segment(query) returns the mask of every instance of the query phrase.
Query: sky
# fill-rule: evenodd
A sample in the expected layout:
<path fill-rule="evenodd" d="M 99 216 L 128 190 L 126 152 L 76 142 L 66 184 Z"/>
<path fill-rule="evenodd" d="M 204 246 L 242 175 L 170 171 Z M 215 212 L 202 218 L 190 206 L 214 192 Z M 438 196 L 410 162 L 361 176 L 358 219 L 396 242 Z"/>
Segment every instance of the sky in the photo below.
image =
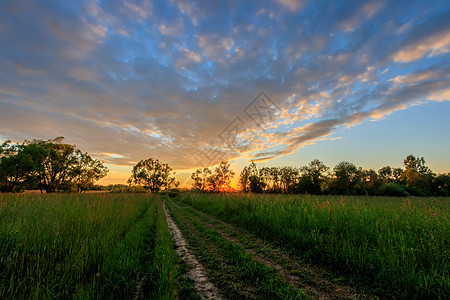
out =
<path fill-rule="evenodd" d="M 195 168 L 211 166 L 222 160 L 231 161 L 237 178 L 242 167 L 253 160 L 260 166 L 306 165 L 316 157 L 331 168 L 341 161 L 349 161 L 363 168 L 378 169 L 387 165 L 401 167 L 404 158 L 409 154 L 424 158 L 435 173 L 450 172 L 450 0 L 418 1 L 312 1 L 303 0 L 251 1 L 198 1 L 176 0 L 165 1 L 81 0 L 77 1 L 1 0 L 0 5 L 0 139 L 16 142 L 33 139 L 51 139 L 59 136 L 106 163 L 111 172 L 100 183 L 126 183 L 132 168 L 140 159 L 156 158 L 175 169 L 182 184 L 189 184 L 187 179 Z"/>

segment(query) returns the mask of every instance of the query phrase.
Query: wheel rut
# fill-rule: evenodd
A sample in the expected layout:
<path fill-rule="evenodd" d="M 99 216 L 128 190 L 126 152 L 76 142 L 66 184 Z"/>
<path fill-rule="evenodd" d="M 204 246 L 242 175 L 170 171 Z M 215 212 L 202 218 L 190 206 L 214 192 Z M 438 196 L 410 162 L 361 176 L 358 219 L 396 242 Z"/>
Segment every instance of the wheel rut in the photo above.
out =
<path fill-rule="evenodd" d="M 188 273 L 188 277 L 194 282 L 195 289 L 197 293 L 201 299 L 222 299 L 219 293 L 217 288 L 208 279 L 204 268 L 195 257 L 189 250 L 187 241 L 183 237 L 177 225 L 176 225 L 167 209 L 164 200 L 163 207 L 168 226 L 177 247 L 176 253 L 186 262 L 191 269 Z"/>
<path fill-rule="evenodd" d="M 302 263 L 280 250 L 276 249 L 265 241 L 256 237 L 251 234 L 193 208 L 189 208 L 190 213 L 195 216 L 197 220 L 209 228 L 216 231 L 226 239 L 232 243 L 242 248 L 256 260 L 276 270 L 282 278 L 294 288 L 301 288 L 311 299 L 338 299 L 373 298 L 368 295 L 361 295 L 350 287 L 333 282 L 329 275 L 324 271 Z"/>

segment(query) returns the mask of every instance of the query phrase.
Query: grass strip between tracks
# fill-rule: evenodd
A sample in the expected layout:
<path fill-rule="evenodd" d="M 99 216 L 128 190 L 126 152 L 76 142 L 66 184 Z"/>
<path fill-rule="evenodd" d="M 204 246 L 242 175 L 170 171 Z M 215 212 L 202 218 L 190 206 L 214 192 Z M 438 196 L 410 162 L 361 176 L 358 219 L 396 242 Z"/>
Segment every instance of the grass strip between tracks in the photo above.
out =
<path fill-rule="evenodd" d="M 221 291 L 227 298 L 245 298 L 249 299 L 256 298 L 301 299 L 306 298 L 301 290 L 294 290 L 285 282 L 280 278 L 274 269 L 269 267 L 262 263 L 255 260 L 241 248 L 228 241 L 224 238 L 216 231 L 207 227 L 200 222 L 186 211 L 177 207 L 173 202 L 167 202 L 169 208 L 175 221 L 178 225 L 184 236 L 188 241 L 194 253 L 209 272 L 209 278 Z"/>

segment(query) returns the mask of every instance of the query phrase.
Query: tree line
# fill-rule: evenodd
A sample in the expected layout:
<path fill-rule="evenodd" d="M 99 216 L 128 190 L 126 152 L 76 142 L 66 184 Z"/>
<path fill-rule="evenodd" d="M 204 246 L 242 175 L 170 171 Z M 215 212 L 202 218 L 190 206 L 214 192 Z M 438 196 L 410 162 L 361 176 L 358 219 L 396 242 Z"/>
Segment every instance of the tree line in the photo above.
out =
<path fill-rule="evenodd" d="M 298 167 L 288 166 L 259 168 L 253 161 L 241 171 L 238 182 L 242 192 L 264 193 L 311 194 L 409 196 L 450 196 L 450 173 L 437 175 L 427 166 L 424 158 L 408 155 L 403 162 L 404 168 L 386 166 L 377 171 L 370 169 L 363 169 L 345 161 L 338 163 L 332 170 L 316 158 L 306 166 Z M 54 139 L 25 141 L 21 144 L 12 144 L 9 140 L 0 145 L 0 192 L 16 192 L 28 189 L 37 189 L 51 193 L 59 191 L 68 192 L 79 192 L 95 188 L 94 183 L 107 175 L 108 170 L 102 162 L 91 157 L 88 153 L 84 153 L 75 146 L 64 143 L 62 136 Z M 128 181 L 128 186 L 123 185 L 111 186 L 107 190 L 118 192 L 129 192 L 144 191 L 156 192 L 178 187 L 179 183 L 175 178 L 175 173 L 169 165 L 156 159 L 150 158 L 139 162 L 132 168 L 132 174 Z M 193 190 L 205 192 L 227 192 L 232 190 L 231 181 L 235 175 L 227 161 L 223 161 L 212 170 L 208 168 L 197 169 L 191 176 Z"/>
<path fill-rule="evenodd" d="M 427 166 L 424 158 L 408 155 L 403 162 L 405 168 L 399 168 L 387 166 L 376 171 L 371 169 L 363 169 L 349 162 L 344 161 L 337 164 L 332 170 L 319 160 L 313 160 L 307 166 L 297 167 L 288 166 L 278 167 L 268 167 L 258 168 L 254 162 L 244 167 L 240 174 L 238 182 L 242 192 L 265 193 L 307 194 L 362 195 L 403 196 L 450 196 L 450 173 L 437 175 Z M 221 190 L 217 187 L 224 182 L 221 178 L 225 178 L 228 186 L 234 174 L 230 169 L 228 162 L 222 162 L 213 173 L 209 168 L 198 169 L 190 176 L 194 181 L 192 188 L 199 191 L 209 191 L 216 192 Z M 221 166 L 228 166 L 228 169 L 221 170 Z"/>
<path fill-rule="evenodd" d="M 44 140 L 35 139 L 31 141 L 25 141 L 21 144 L 14 144 L 9 141 L 4 142 L 0 146 L 0 192 L 17 192 L 29 189 L 38 189 L 42 192 L 52 193 L 57 191 L 72 192 L 81 192 L 94 187 L 94 182 L 106 176 L 108 171 L 102 162 L 91 157 L 88 153 L 84 153 L 74 145 L 70 145 L 63 142 L 64 137 L 58 137 L 54 139 Z"/>

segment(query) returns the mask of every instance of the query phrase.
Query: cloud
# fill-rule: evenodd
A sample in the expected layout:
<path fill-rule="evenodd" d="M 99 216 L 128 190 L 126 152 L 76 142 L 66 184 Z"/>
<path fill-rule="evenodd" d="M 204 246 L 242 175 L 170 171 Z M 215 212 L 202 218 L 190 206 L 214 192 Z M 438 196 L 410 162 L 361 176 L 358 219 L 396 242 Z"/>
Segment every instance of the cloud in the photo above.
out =
<path fill-rule="evenodd" d="M 399 51 L 394 55 L 394 60 L 402 62 L 409 62 L 417 60 L 425 56 L 425 55 L 429 55 L 430 57 L 443 54 L 450 52 L 450 29 L 445 31 L 437 33 L 429 37 L 420 40 L 407 46 Z"/>
<path fill-rule="evenodd" d="M 298 0 L 277 0 L 279 3 L 288 8 L 292 11 L 295 12 L 302 8 L 304 5 L 304 1 Z"/>
<path fill-rule="evenodd" d="M 155 157 L 177 169 L 187 169 L 214 164 L 219 159 L 234 159 L 243 156 L 259 160 L 265 160 L 298 151 L 303 147 L 329 139 L 337 139 L 333 134 L 342 126 L 351 127 L 366 121 L 383 119 L 394 112 L 431 101 L 440 102 L 449 100 L 450 70 L 448 5 L 440 2 L 435 4 L 377 1 L 352 1 L 336 3 L 299 1 L 263 2 L 236 1 L 216 2 L 167 1 L 78 1 L 73 3 L 44 1 L 12 1 L 0 3 L 0 133 L 3 138 L 19 141 L 26 139 L 65 136 L 68 141 L 114 165 L 130 166 L 142 158 Z M 250 117 L 246 110 L 261 90 L 265 91 L 277 108 L 271 119 L 260 124 Z M 236 120 L 242 120 L 235 132 L 225 141 L 222 134 Z"/>

